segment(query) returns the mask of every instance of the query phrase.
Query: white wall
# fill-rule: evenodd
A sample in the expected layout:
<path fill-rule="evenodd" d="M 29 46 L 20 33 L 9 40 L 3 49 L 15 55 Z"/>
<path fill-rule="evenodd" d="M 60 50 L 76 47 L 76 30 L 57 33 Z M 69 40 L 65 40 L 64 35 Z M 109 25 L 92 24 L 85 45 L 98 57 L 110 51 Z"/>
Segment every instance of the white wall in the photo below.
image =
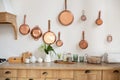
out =
<path fill-rule="evenodd" d="M 68 0 L 68 8 L 74 15 L 74 22 L 70 25 L 66 27 L 61 25 L 58 21 L 57 18 L 58 18 L 58 14 L 64 9 L 64 0 L 11 0 L 12 5 L 14 9 L 14 13 L 18 16 L 17 17 L 18 30 L 19 32 L 19 27 L 23 22 L 23 15 L 27 13 L 27 25 L 28 23 L 31 29 L 36 25 L 39 25 L 43 32 L 43 33 L 47 31 L 47 23 L 49 18 L 51 21 L 51 30 L 57 34 L 59 30 L 61 33 L 61 39 L 63 40 L 64 44 L 63 46 L 59 48 L 54 45 L 53 45 L 57 53 L 58 52 L 64 53 L 66 52 L 77 53 L 81 55 L 84 55 L 85 53 L 90 54 L 94 54 L 101 55 L 105 53 L 106 52 L 120 52 L 120 44 L 119 46 L 120 40 L 120 34 L 119 36 L 120 30 L 120 0 Z M 37 41 L 34 40 L 29 34 L 25 36 L 22 35 L 18 32 L 18 36 L 18 40 L 14 40 L 14 34 L 13 30 L 10 25 L 6 25 L 0 24 L 0 57 L 5 57 L 7 58 L 11 56 L 17 56 L 21 55 L 22 52 L 29 51 L 36 55 L 40 56 L 40 51 L 39 53 L 38 48 L 42 42 L 42 38 L 41 38 Z M 85 30 L 85 37 L 88 42 L 88 48 L 84 50 L 80 49 L 78 45 L 80 40 L 82 39 L 82 35 L 81 37 L 82 30 Z M 104 22 L 103 25 L 99 26 L 95 25 L 95 21 L 98 15 L 99 10 L 103 11 L 102 12 L 102 16 L 101 16 Z M 81 12 L 84 9 L 86 11 L 87 21 L 83 22 L 80 20 Z M 106 36 L 110 33 L 113 37 L 113 39 L 112 43 L 107 43 L 106 40 Z"/>

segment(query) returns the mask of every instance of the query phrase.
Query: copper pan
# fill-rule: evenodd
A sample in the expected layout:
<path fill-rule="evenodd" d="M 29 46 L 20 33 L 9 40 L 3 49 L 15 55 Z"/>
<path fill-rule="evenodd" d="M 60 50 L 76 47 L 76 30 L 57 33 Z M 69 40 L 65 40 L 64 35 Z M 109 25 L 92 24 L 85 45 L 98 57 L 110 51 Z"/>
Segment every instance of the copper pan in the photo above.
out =
<path fill-rule="evenodd" d="M 54 32 L 50 31 L 50 20 L 48 20 L 48 31 L 43 34 L 43 41 L 47 44 L 51 44 L 55 43 L 56 39 L 56 36 Z"/>
<path fill-rule="evenodd" d="M 27 24 L 26 23 L 26 15 L 24 15 L 24 21 L 22 25 L 20 26 L 19 31 L 22 35 L 27 35 L 30 31 L 29 25 Z"/>
<path fill-rule="evenodd" d="M 103 23 L 102 19 L 101 18 L 101 11 L 99 11 L 98 17 L 95 22 L 97 25 L 102 25 Z"/>
<path fill-rule="evenodd" d="M 42 36 L 42 32 L 39 26 L 35 26 L 31 31 L 31 36 L 35 39 L 33 40 L 37 40 Z"/>
<path fill-rule="evenodd" d="M 57 39 L 56 44 L 59 48 L 60 47 L 63 45 L 63 42 L 60 38 L 60 32 L 58 32 L 58 41 Z"/>
<path fill-rule="evenodd" d="M 73 13 L 72 15 L 71 11 L 67 10 L 67 0 L 65 0 L 65 10 L 64 10 L 59 14 L 58 19 L 61 24 L 65 26 L 67 26 L 71 24 L 73 22 L 74 18 Z"/>
<path fill-rule="evenodd" d="M 86 49 L 88 47 L 88 43 L 87 42 L 84 38 L 84 31 L 82 31 L 82 38 L 83 38 L 79 43 L 79 47 L 82 49 Z"/>

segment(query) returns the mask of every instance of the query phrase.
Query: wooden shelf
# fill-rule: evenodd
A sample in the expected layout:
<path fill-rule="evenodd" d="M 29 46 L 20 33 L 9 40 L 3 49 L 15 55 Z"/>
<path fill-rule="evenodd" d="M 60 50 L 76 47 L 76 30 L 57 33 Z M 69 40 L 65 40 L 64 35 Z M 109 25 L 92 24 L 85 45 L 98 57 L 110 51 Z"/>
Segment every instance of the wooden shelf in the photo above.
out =
<path fill-rule="evenodd" d="M 17 40 L 17 26 L 16 19 L 16 15 L 6 12 L 0 12 L 0 24 L 11 24 L 13 28 L 14 32 L 15 40 Z"/>

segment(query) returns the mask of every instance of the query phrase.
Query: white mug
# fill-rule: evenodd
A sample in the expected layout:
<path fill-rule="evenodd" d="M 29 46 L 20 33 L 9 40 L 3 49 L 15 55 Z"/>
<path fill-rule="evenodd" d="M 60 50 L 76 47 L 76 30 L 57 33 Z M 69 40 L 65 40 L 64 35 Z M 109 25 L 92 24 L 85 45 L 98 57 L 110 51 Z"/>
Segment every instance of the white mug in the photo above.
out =
<path fill-rule="evenodd" d="M 30 59 L 26 58 L 25 61 L 25 63 L 30 63 Z"/>

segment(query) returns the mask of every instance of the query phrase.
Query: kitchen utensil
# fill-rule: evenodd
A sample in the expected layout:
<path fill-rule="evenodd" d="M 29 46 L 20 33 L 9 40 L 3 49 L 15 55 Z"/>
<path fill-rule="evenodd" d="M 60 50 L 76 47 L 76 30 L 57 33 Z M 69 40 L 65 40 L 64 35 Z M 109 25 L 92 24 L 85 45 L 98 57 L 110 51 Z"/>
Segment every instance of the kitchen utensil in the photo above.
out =
<path fill-rule="evenodd" d="M 29 25 L 27 24 L 26 23 L 26 15 L 24 15 L 24 23 L 20 26 L 19 31 L 22 35 L 27 35 L 30 31 Z"/>
<path fill-rule="evenodd" d="M 99 11 L 98 17 L 95 22 L 97 25 L 102 25 L 103 24 L 103 20 L 101 18 L 101 11 Z"/>
<path fill-rule="evenodd" d="M 60 47 L 63 45 L 63 41 L 61 40 L 60 39 L 60 32 L 58 32 L 58 41 L 57 39 L 56 44 L 59 48 Z"/>
<path fill-rule="evenodd" d="M 82 49 L 86 49 L 88 47 L 88 43 L 87 42 L 84 38 L 84 31 L 82 31 L 82 38 L 83 38 L 79 43 L 79 47 Z"/>
<path fill-rule="evenodd" d="M 82 10 L 81 20 L 84 21 L 86 21 L 87 18 L 85 14 L 85 10 Z"/>
<path fill-rule="evenodd" d="M 50 31 L 50 20 L 48 20 L 48 31 L 43 34 L 43 41 L 47 44 L 51 44 L 55 43 L 56 39 L 56 36 L 54 32 Z"/>
<path fill-rule="evenodd" d="M 38 25 L 34 27 L 31 31 L 31 36 L 35 39 L 33 40 L 37 40 L 42 36 L 42 32 L 39 26 Z"/>
<path fill-rule="evenodd" d="M 58 19 L 61 24 L 65 26 L 67 26 L 71 24 L 73 22 L 74 18 L 73 13 L 72 15 L 71 11 L 67 10 L 67 0 L 65 0 L 65 10 L 64 10 L 59 14 Z"/>

